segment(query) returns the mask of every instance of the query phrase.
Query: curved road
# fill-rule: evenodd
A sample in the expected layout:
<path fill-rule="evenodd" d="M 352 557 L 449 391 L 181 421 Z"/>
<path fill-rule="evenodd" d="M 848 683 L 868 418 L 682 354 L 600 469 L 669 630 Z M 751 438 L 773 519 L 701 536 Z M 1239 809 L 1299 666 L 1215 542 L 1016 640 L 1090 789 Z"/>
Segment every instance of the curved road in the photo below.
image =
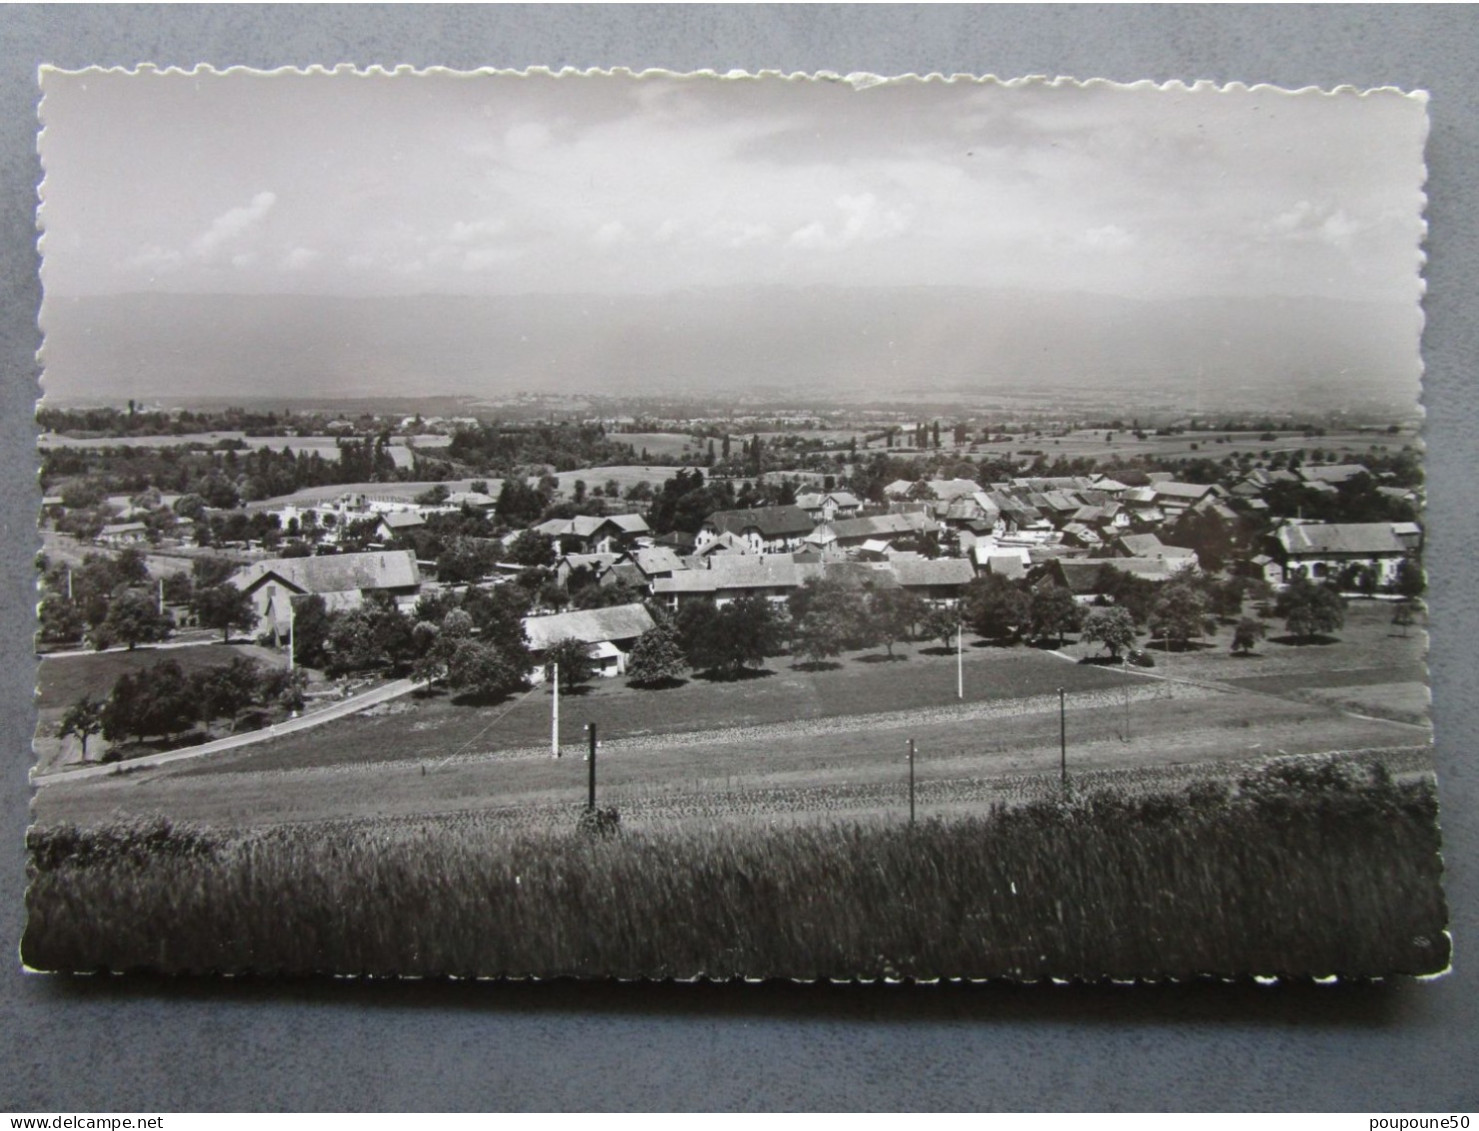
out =
<path fill-rule="evenodd" d="M 121 762 L 104 763 L 31 775 L 32 784 L 38 786 L 61 781 L 71 781 L 119 773 L 124 768 L 156 767 L 265 741 L 315 727 L 405 695 L 423 686 L 424 682 L 400 678 L 379 688 L 270 727 L 175 750 L 147 755 Z"/>

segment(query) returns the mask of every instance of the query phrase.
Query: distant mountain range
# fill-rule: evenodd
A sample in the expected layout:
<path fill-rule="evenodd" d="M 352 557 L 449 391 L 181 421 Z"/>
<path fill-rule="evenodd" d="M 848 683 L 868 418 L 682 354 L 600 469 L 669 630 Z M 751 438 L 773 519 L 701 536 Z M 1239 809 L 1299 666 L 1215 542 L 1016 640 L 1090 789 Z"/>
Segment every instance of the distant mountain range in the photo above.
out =
<path fill-rule="evenodd" d="M 767 389 L 823 399 L 901 399 L 931 391 L 988 392 L 995 388 L 1044 386 L 1098 396 L 1163 389 L 1192 407 L 1289 409 L 1378 403 L 1410 408 L 1417 400 L 1420 315 L 1416 308 L 1307 298 L 1194 297 L 1147 301 L 1084 293 L 1044 293 L 959 287 L 719 288 L 663 294 L 347 297 L 159 293 L 47 298 L 43 313 L 46 394 L 60 401 L 239 396 L 244 398 L 577 393 L 618 396 L 689 393 L 709 397 Z"/>

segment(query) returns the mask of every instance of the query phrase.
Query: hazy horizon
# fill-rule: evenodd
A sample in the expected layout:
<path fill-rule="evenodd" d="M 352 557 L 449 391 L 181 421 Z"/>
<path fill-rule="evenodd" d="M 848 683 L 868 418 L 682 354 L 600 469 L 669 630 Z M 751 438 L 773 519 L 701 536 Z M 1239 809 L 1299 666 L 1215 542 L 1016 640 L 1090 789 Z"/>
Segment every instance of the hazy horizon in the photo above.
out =
<path fill-rule="evenodd" d="M 857 393 L 948 384 L 1184 382 L 1188 397 L 1418 399 L 1425 104 L 1398 92 L 1284 92 L 1271 89 L 909 79 L 870 84 L 772 77 L 158 72 L 42 72 L 43 361 L 47 396 L 193 396 L 242 387 L 263 393 L 493 393 L 561 387 L 617 395 L 768 384 Z"/>

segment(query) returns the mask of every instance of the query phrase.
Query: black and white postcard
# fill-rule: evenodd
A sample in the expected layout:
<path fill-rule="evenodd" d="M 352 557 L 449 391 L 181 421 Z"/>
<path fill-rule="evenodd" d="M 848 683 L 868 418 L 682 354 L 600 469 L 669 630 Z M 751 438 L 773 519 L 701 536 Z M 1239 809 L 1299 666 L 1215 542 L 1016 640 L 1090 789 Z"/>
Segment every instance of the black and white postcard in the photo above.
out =
<path fill-rule="evenodd" d="M 501 977 L 952 979 L 1372 978 L 1443 973 L 1449 962 L 1427 684 L 1421 376 L 1426 100 L 1420 93 L 939 77 L 138 68 L 41 73 L 42 400 L 39 404 L 38 705 L 24 963 L 35 970 Z"/>

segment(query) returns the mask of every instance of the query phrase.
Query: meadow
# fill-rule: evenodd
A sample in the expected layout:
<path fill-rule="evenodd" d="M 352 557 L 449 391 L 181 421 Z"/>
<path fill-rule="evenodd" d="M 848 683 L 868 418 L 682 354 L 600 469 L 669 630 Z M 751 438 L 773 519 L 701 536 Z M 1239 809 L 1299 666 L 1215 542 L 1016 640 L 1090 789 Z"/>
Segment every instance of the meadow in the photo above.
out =
<path fill-rule="evenodd" d="M 1272 975 L 1361 977 L 1438 972 L 1449 962 L 1434 788 L 1429 775 L 1394 774 L 1381 757 L 1278 759 L 1228 778 L 1146 789 L 1077 786 L 963 817 L 840 821 L 799 825 L 711 822 L 595 833 L 579 826 L 574 804 L 559 827 L 513 830 L 470 814 L 243 829 L 200 828 L 155 817 L 82 829 L 66 823 L 32 829 L 24 962 L 36 969 L 391 975 L 866 978 L 1133 978 Z"/>
<path fill-rule="evenodd" d="M 1395 451 L 1417 439 L 1411 431 L 1390 435 L 1359 431 L 1339 432 L 1308 438 L 1301 433 L 1281 432 L 1266 440 L 1258 432 L 1185 432 L 1177 434 L 1147 434 L 1143 441 L 1127 430 L 1112 431 L 1082 429 L 1058 437 L 1046 432 L 1039 436 L 1015 435 L 1004 441 L 974 444 L 971 448 L 975 455 L 1012 456 L 1027 450 L 1044 453 L 1048 459 L 1180 459 L 1242 457 L 1262 458 L 1264 453 L 1310 452 L 1317 448 L 1336 454 L 1340 462 L 1357 461 L 1374 446 L 1383 446 Z"/>

